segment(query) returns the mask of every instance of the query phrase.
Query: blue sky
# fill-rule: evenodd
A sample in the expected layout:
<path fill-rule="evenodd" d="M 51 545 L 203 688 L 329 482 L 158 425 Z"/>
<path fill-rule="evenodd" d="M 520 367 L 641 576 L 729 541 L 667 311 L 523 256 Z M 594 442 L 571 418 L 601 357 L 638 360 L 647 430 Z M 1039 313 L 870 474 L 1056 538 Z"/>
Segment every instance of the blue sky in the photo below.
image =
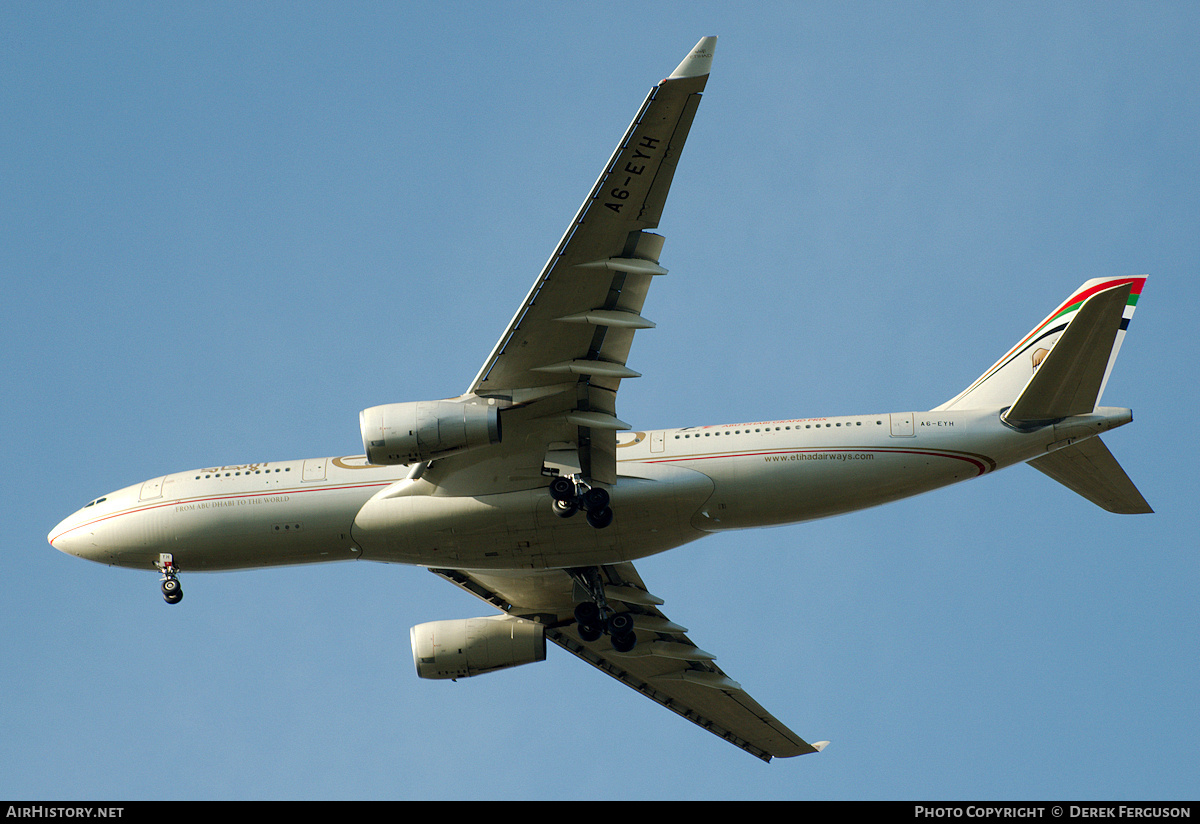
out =
<path fill-rule="evenodd" d="M 1198 518 L 1194 482 L 1200 191 L 1200 11 L 1194 3 L 768 3 L 751 13 L 723 3 L 45 3 L 0 6 L 0 270 L 4 339 L 5 523 L 13 530 L 0 555 L 0 796 L 53 799 L 298 798 L 1194 799 L 1200 786 Z M 1088 277 L 1151 275 L 1104 401 L 1134 408 L 1136 421 L 1105 439 L 1158 513 L 1143 517 L 1110 516 L 1026 466 L 870 512 L 794 527 L 716 536 L 637 565 L 672 617 L 763 705 L 809 740 L 832 739 L 825 753 L 763 765 L 554 648 L 545 663 L 452 684 L 416 679 L 406 630 L 420 621 L 488 614 L 487 607 L 419 569 L 361 563 L 187 576 L 182 605 L 164 605 L 154 575 L 88 564 L 52 550 L 44 536 L 58 520 L 99 494 L 165 473 L 209 465 L 360 452 L 357 411 L 377 403 L 445 397 L 463 392 L 514 311 L 648 89 L 707 34 L 720 35 L 714 69 L 660 227 L 669 277 L 657 282 L 644 311 L 659 327 L 637 337 L 619 414 L 641 428 L 930 408 L 954 395 Z"/>

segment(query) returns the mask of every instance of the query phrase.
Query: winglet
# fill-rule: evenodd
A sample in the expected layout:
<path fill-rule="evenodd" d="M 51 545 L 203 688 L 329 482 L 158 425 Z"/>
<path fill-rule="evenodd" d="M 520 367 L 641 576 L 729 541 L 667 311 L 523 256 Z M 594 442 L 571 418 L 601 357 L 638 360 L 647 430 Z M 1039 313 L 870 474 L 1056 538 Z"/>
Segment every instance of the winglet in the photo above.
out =
<path fill-rule="evenodd" d="M 818 752 L 822 751 L 831 743 L 828 741 L 820 741 L 818 742 L 814 742 L 811 746 Z"/>
<path fill-rule="evenodd" d="M 675 79 L 704 76 L 710 73 L 717 37 L 709 36 L 701 39 L 685 59 L 681 62 L 668 79 Z"/>

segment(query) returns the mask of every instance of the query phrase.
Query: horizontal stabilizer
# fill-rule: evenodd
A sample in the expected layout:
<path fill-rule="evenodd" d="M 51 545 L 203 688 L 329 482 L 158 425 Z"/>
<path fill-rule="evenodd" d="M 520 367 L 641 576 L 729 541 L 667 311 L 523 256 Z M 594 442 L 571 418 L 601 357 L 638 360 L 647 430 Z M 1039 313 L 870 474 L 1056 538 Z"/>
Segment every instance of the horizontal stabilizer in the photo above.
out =
<path fill-rule="evenodd" d="M 1093 437 L 1030 461 L 1030 465 L 1106 510 L 1120 514 L 1136 514 L 1153 513 L 1152 509 L 1099 437 Z"/>
<path fill-rule="evenodd" d="M 1004 414 L 1005 421 L 1015 425 L 1046 423 L 1075 415 L 1091 413 L 1095 408 L 1106 377 L 1113 349 L 1131 291 L 1131 284 L 1126 283 L 1093 295 L 1083 303 L 1012 405 Z"/>

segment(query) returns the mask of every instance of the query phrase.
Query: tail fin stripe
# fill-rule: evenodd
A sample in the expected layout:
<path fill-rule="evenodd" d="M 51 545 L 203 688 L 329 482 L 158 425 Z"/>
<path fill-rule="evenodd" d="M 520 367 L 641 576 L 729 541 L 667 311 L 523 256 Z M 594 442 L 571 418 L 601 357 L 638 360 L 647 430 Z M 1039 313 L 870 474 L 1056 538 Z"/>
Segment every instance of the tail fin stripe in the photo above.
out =
<path fill-rule="evenodd" d="M 1031 346 L 1043 338 L 1061 330 L 1065 324 L 1048 329 L 1046 327 L 1057 319 L 1075 312 L 1086 299 L 1096 293 L 1127 283 L 1131 284 L 1131 291 L 1127 303 L 1127 307 L 1135 307 L 1147 277 L 1127 277 L 1102 282 L 1080 291 L 1069 298 L 1042 323 L 1032 331 L 969 387 L 967 391 L 984 382 L 987 378 L 1026 351 Z M 1127 329 L 1130 318 L 1123 318 L 1122 330 Z"/>
<path fill-rule="evenodd" d="M 1076 311 L 1086 299 L 1097 293 L 1127 283 L 1131 284 L 1131 291 L 1127 302 L 1127 306 L 1135 306 L 1146 279 L 1144 276 L 1134 278 L 1120 278 L 1100 283 L 1079 292 L 1067 299 L 1062 306 L 1048 317 L 1041 326 L 1031 332 L 1030 337 L 1038 332 L 1044 327 L 1058 318 Z"/>

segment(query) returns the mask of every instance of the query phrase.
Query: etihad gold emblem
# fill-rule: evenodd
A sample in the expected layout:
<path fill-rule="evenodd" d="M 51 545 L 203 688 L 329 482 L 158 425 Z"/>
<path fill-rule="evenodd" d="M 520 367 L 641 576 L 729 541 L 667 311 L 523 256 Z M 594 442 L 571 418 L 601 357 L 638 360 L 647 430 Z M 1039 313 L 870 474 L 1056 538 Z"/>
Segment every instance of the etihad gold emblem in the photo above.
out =
<path fill-rule="evenodd" d="M 376 466 L 368 463 L 365 455 L 360 455 L 356 456 L 345 456 L 332 459 L 334 465 L 344 469 L 370 469 L 377 468 Z"/>

